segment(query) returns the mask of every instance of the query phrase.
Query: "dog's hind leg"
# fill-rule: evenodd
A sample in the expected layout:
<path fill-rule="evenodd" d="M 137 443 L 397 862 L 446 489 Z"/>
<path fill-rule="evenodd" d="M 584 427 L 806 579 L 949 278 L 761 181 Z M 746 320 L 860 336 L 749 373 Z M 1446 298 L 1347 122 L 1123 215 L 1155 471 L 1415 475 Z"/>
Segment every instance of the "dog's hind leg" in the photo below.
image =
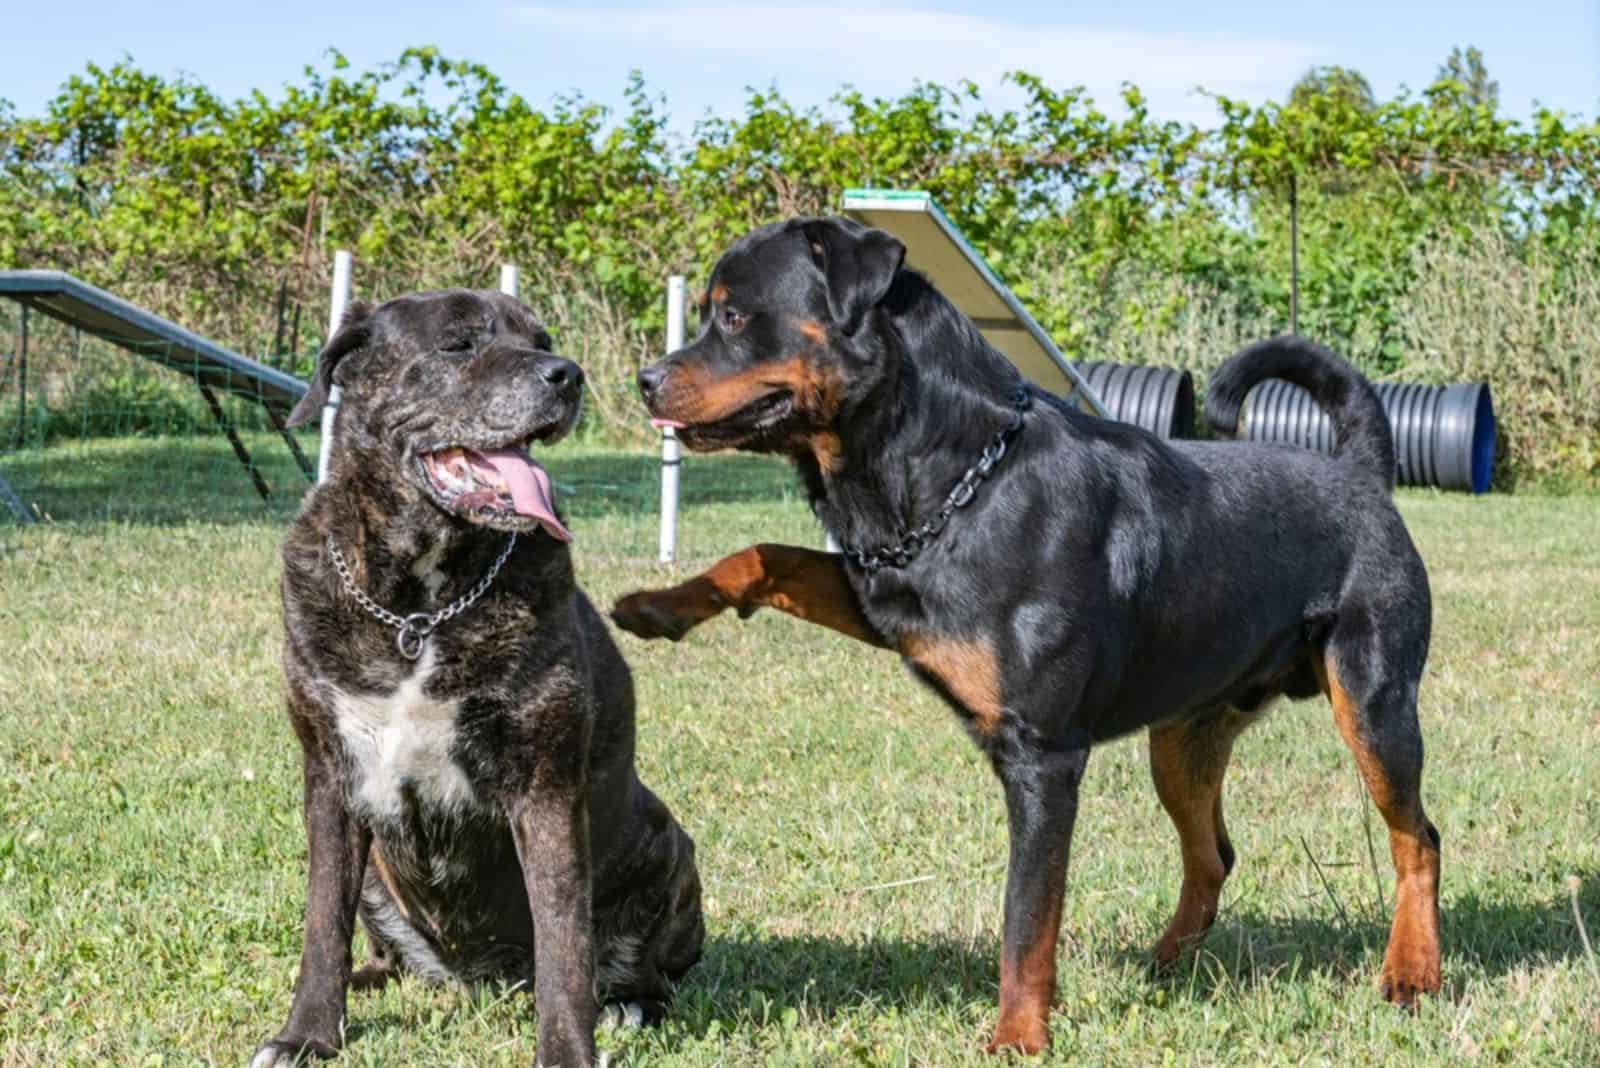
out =
<path fill-rule="evenodd" d="M 654 794 L 641 784 L 637 792 L 635 824 L 645 830 L 628 858 L 607 872 L 607 884 L 596 891 L 594 910 L 596 971 L 600 995 L 623 1023 L 653 1023 L 666 1012 L 679 979 L 700 959 L 705 935 L 701 890 L 693 841 Z"/>
<path fill-rule="evenodd" d="M 1179 833 L 1183 872 L 1178 904 L 1170 923 L 1154 949 L 1154 962 L 1158 968 L 1172 964 L 1183 950 L 1197 942 L 1216 920 L 1221 888 L 1234 864 L 1235 854 L 1224 823 L 1222 809 L 1222 784 L 1234 741 L 1248 720 L 1236 714 L 1225 713 L 1217 717 L 1154 728 L 1149 732 L 1150 765 L 1157 794 Z"/>
<path fill-rule="evenodd" d="M 369 946 L 369 960 L 352 974 L 350 984 L 352 990 L 367 991 L 380 989 L 401 974 L 403 964 L 400 953 L 392 939 L 395 927 L 407 922 L 390 886 L 391 877 L 378 846 L 374 843 L 369 852 L 360 907 L 358 915 Z"/>
<path fill-rule="evenodd" d="M 1436 993 L 1440 985 L 1440 946 L 1438 900 L 1441 837 L 1424 812 L 1420 791 L 1423 749 L 1416 709 L 1418 682 L 1426 649 L 1426 633 L 1418 646 L 1402 652 L 1384 649 L 1381 627 L 1366 627 L 1353 636 L 1342 620 L 1325 650 L 1318 676 L 1330 700 L 1338 729 L 1355 757 L 1364 784 L 1388 827 L 1391 853 L 1397 876 L 1395 910 L 1380 983 L 1385 999 L 1410 1007 L 1422 993 Z"/>
<path fill-rule="evenodd" d="M 400 976 L 400 965 L 393 947 L 368 928 L 367 935 L 370 950 L 367 962 L 351 974 L 350 989 L 363 992 L 379 990 Z"/>

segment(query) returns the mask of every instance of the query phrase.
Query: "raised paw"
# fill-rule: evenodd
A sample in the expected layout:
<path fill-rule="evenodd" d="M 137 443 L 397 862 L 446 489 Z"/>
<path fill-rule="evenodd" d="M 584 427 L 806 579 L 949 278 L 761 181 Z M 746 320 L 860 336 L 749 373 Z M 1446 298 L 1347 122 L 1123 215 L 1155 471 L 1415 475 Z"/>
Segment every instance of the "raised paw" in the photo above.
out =
<path fill-rule="evenodd" d="M 337 1048 L 316 1040 L 281 1036 L 259 1046 L 249 1064 L 249 1068 L 293 1068 L 311 1063 L 316 1060 L 333 1058 L 339 1054 Z"/>
<path fill-rule="evenodd" d="M 686 614 L 679 598 L 671 591 L 641 591 L 624 596 L 615 603 L 610 616 L 618 627 L 641 638 L 648 639 L 666 638 L 676 642 L 705 617 Z"/>

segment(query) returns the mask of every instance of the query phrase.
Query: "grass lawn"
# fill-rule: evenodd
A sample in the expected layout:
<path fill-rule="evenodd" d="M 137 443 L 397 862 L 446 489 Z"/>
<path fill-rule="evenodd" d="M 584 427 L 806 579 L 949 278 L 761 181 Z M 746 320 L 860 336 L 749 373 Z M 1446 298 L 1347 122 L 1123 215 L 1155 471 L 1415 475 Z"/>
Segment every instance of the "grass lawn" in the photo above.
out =
<path fill-rule="evenodd" d="M 1169 917 L 1180 881 L 1176 836 L 1155 798 L 1138 738 L 1105 747 L 1091 760 L 1067 894 L 1052 1050 L 1045 1064 L 1600 1064 L 1600 962 L 1583 950 L 1568 877 L 1594 940 L 1600 929 L 1600 498 L 1469 498 L 1408 490 L 1400 502 L 1434 578 L 1435 643 L 1421 707 L 1428 750 L 1425 797 L 1443 839 L 1444 994 L 1410 1018 L 1375 994 L 1393 881 L 1384 835 L 1322 701 L 1283 705 L 1239 743 L 1227 789 L 1229 824 L 1240 857 L 1217 926 L 1194 960 L 1159 982 L 1146 976 L 1146 953 Z M 295 977 L 305 870 L 297 748 L 281 708 L 276 550 L 284 514 L 230 506 L 182 520 L 166 500 L 112 522 L 66 521 L 0 529 L 0 1064 L 238 1064 L 282 1023 Z M 666 1025 L 644 1033 L 603 1032 L 602 1043 L 625 1065 L 976 1065 L 996 1011 L 997 947 L 1006 844 L 1000 789 L 948 713 L 887 655 L 774 615 L 712 623 L 680 647 L 621 638 L 640 687 L 641 772 L 697 839 L 706 895 L 707 949 Z M 531 999 L 507 989 L 441 990 L 410 983 L 352 999 L 345 1064 L 529 1065 L 535 1031 Z M 668 577 L 654 564 L 653 473 L 647 459 L 569 447 L 550 463 L 573 519 L 580 576 L 597 602 Z M 692 459 L 685 468 L 684 566 L 697 566 L 756 537 L 816 544 L 819 535 L 785 474 L 742 458 Z M 137 449 L 101 457 L 114 485 Z"/>

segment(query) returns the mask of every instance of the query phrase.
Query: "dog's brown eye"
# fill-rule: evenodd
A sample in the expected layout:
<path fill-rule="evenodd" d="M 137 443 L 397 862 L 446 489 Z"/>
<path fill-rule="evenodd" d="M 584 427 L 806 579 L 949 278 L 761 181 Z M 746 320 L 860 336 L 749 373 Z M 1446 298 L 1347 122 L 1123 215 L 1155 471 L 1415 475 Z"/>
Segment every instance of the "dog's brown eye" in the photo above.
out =
<path fill-rule="evenodd" d="M 728 307 L 723 307 L 720 312 L 722 328 L 729 333 L 738 333 L 746 324 L 747 320 L 746 316 Z"/>

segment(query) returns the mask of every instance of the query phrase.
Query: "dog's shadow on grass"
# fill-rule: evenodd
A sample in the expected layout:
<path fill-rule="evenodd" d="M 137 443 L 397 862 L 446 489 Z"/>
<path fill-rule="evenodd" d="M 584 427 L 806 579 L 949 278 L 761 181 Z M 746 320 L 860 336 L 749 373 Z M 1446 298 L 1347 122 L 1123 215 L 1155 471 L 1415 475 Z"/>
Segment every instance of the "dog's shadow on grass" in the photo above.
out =
<path fill-rule="evenodd" d="M 691 1034 L 704 1034 L 715 1020 L 724 1030 L 780 1026 L 786 1010 L 827 1018 L 854 1011 L 932 1012 L 944 1016 L 969 1012 L 984 1021 L 993 1013 L 997 997 L 998 946 L 991 936 L 976 940 L 879 938 L 855 941 L 819 936 L 771 937 L 709 938 L 703 959 L 681 989 L 671 1017 Z M 1342 914 L 1329 904 L 1330 915 L 1287 919 L 1244 906 L 1227 911 L 1199 949 L 1162 974 L 1153 974 L 1149 950 L 1162 924 L 1152 924 L 1149 940 L 1123 945 L 1110 954 L 1105 964 L 1140 972 L 1152 988 L 1166 988 L 1170 1004 L 1212 999 L 1277 985 L 1290 988 L 1315 975 L 1339 984 L 1374 989 L 1388 935 L 1390 908 L 1369 900 L 1363 906 L 1345 901 Z M 1584 958 L 1586 954 L 1565 880 L 1541 898 L 1506 901 L 1470 895 L 1446 899 L 1441 918 L 1445 999 L 1456 999 L 1472 976 L 1496 978 L 1530 966 Z M 1579 904 L 1593 942 L 1600 932 L 1600 871 L 1581 873 Z"/>
<path fill-rule="evenodd" d="M 1340 982 L 1377 984 L 1376 964 L 1382 960 L 1388 938 L 1392 903 L 1342 903 L 1342 912 L 1329 903 L 1326 915 L 1285 919 L 1247 907 L 1224 910 L 1217 924 L 1197 949 L 1155 979 L 1180 998 L 1208 1000 L 1221 992 L 1249 990 L 1315 974 Z M 1499 977 L 1529 966 L 1582 959 L 1588 954 L 1576 920 L 1565 880 L 1539 900 L 1496 901 L 1473 894 L 1445 899 L 1441 911 L 1443 997 L 1458 997 L 1467 978 L 1474 976 Z M 1578 904 L 1592 942 L 1600 931 L 1600 872 L 1581 872 Z M 1118 963 L 1149 968 L 1148 946 L 1129 946 L 1117 952 Z"/>
<path fill-rule="evenodd" d="M 704 1038 L 715 1027 L 726 1033 L 787 1026 L 788 1016 L 831 1019 L 851 1012 L 917 1014 L 972 1019 L 975 1035 L 990 1021 L 996 1008 L 999 947 L 991 935 L 972 941 L 940 937 L 843 939 L 832 936 L 711 935 L 701 960 L 681 986 L 665 1024 L 672 1031 Z M 1282 918 L 1245 905 L 1227 909 L 1197 950 L 1160 975 L 1151 973 L 1149 949 L 1161 926 L 1152 922 L 1149 940 L 1120 946 L 1106 957 L 1105 966 L 1139 972 L 1152 989 L 1166 989 L 1168 1006 L 1234 997 L 1268 986 L 1289 990 L 1313 975 L 1343 986 L 1373 988 L 1387 938 L 1390 914 L 1371 902 L 1347 903 L 1327 916 Z M 1442 916 L 1444 999 L 1456 1000 L 1472 976 L 1501 977 L 1526 966 L 1582 959 L 1586 953 L 1564 882 L 1540 900 L 1508 902 L 1468 895 L 1447 900 Z M 1581 873 L 1579 905 L 1593 941 L 1600 932 L 1600 870 Z M 404 1014 L 372 1006 L 352 1021 L 350 1038 L 402 1026 Z M 498 988 L 479 996 L 502 998 L 509 992 Z"/>
<path fill-rule="evenodd" d="M 953 1011 L 976 1004 L 991 1008 L 997 996 L 998 946 L 991 937 L 976 940 L 879 938 L 851 940 L 821 936 L 710 937 L 702 959 L 679 991 L 671 1018 L 692 1034 L 704 1034 L 715 1020 L 725 1030 L 779 1025 L 788 1011 L 829 1018 L 848 1011 Z"/>
<path fill-rule="evenodd" d="M 662 1025 L 677 1033 L 704 1037 L 716 1027 L 725 1033 L 783 1026 L 788 1013 L 829 1019 L 846 1012 L 933 1012 L 949 1014 L 971 1006 L 980 1018 L 992 1013 L 997 997 L 998 946 L 992 938 L 979 938 L 975 944 L 944 938 L 847 940 L 823 936 L 774 937 L 754 934 L 736 937 L 708 937 L 702 958 L 679 988 Z M 347 1040 L 354 1049 L 365 1039 L 407 1026 L 411 1012 L 384 1002 L 380 991 L 351 992 L 352 1003 L 359 1005 L 348 1025 Z M 492 983 L 476 986 L 440 1010 L 448 1017 L 473 1012 L 480 1003 L 514 998 L 534 1013 L 531 987 Z"/>

